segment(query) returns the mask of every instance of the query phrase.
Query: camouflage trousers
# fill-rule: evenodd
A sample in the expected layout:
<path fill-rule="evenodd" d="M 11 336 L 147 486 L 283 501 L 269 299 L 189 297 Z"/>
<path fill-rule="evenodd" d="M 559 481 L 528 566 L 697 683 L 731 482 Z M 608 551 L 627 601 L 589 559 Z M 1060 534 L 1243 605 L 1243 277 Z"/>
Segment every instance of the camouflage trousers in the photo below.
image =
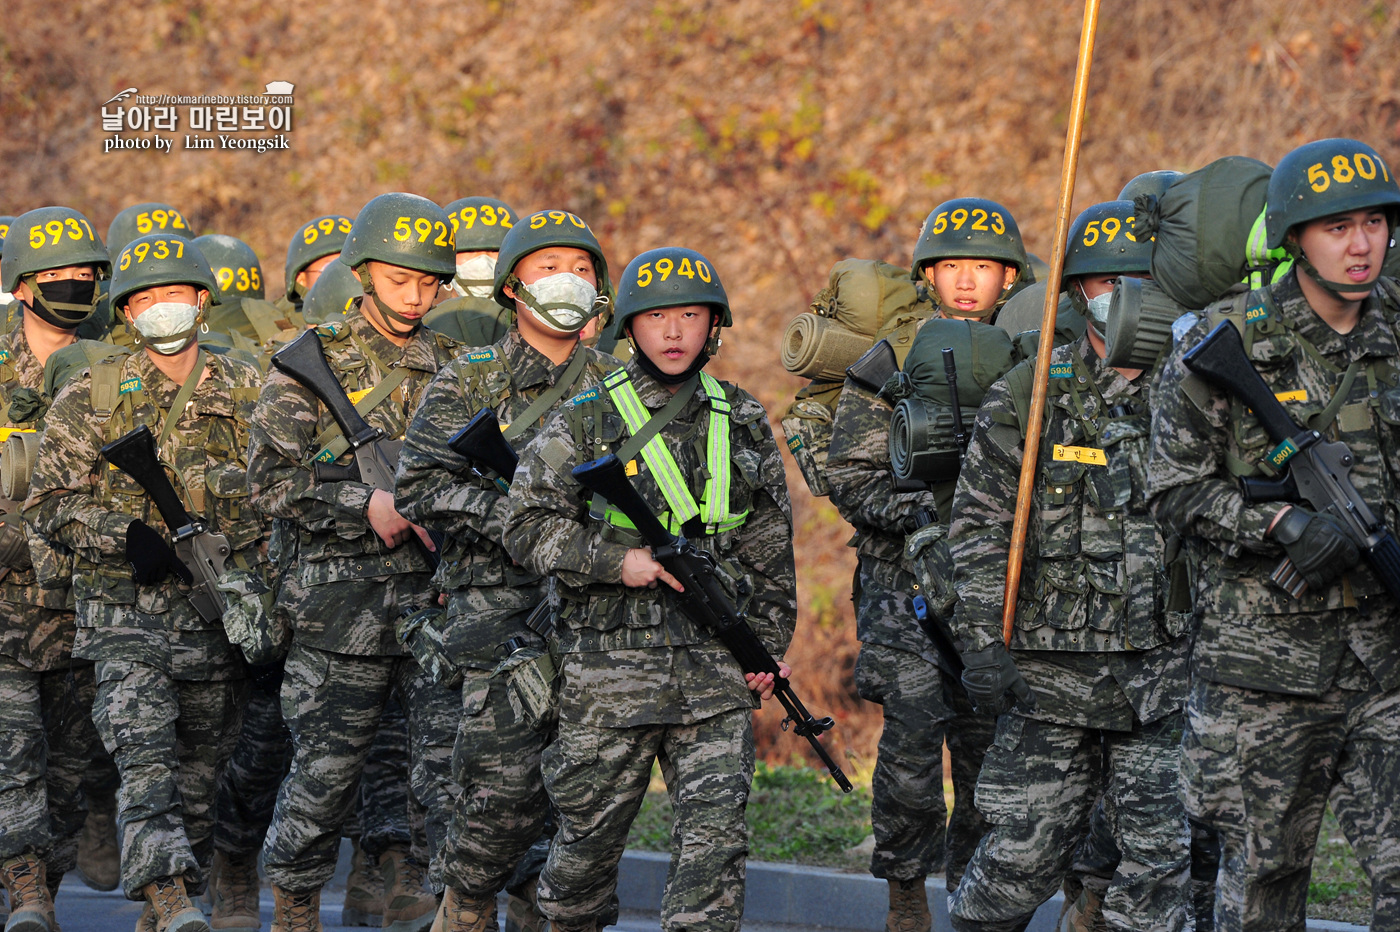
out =
<path fill-rule="evenodd" d="M 87 809 L 81 791 L 82 776 L 100 743 L 90 716 L 96 685 L 92 663 L 78 661 L 70 668 L 34 671 L 8 656 L 0 656 L 0 861 L 27 852 L 43 857 L 51 883 L 73 868 Z"/>
<path fill-rule="evenodd" d="M 1121 857 L 1103 902 L 1108 929 L 1174 932 L 1187 928 L 1190 920 L 1189 832 L 1178 790 L 1181 732 L 1180 714 L 1125 732 L 1110 732 L 1051 723 L 1010 714 L 1000 717 L 995 738 L 985 760 L 976 790 L 977 806 L 992 825 L 975 852 L 960 886 L 950 897 L 950 918 L 958 932 L 998 932 L 1022 929 L 1036 909 L 1056 892 L 1070 867 L 1076 850 L 1089 831 L 1090 813 L 1102 794 L 1106 818 Z"/>
<path fill-rule="evenodd" d="M 539 907 L 545 918 L 574 925 L 597 919 L 601 926 L 616 922 L 618 866 L 630 828 L 644 800 L 654 760 L 659 762 L 673 805 L 672 853 L 661 909 L 661 929 L 697 932 L 738 932 L 742 915 L 748 838 L 745 809 L 754 771 L 754 748 L 750 710 L 734 710 L 688 725 L 650 725 L 627 728 L 600 728 L 561 720 L 558 738 L 543 751 L 541 765 L 545 783 L 559 819 L 559 828 L 539 882 Z"/>
<path fill-rule="evenodd" d="M 406 709 L 412 792 L 425 805 L 428 857 L 442 845 L 458 790 L 451 779 L 451 751 L 461 706 L 455 692 L 432 684 L 411 657 L 351 656 L 322 650 L 294 641 L 288 659 L 280 701 L 294 744 L 292 766 L 279 791 L 274 816 L 264 844 L 264 865 L 269 880 L 292 893 L 320 889 L 334 873 L 342 826 L 354 808 L 362 777 L 391 695 Z"/>
<path fill-rule="evenodd" d="M 914 653 L 869 642 L 861 647 L 854 676 L 860 698 L 882 705 L 883 727 L 873 779 L 871 820 L 876 842 L 870 869 L 875 877 L 904 881 L 920 879 L 946 866 L 948 889 L 955 890 L 987 824 L 974 806 L 974 792 L 979 770 L 995 729 L 995 718 L 975 714 L 960 685 L 951 683 L 938 667 Z M 948 818 L 943 786 L 943 746 L 946 739 L 950 753 L 954 794 L 953 818 Z"/>
<path fill-rule="evenodd" d="M 392 846 L 414 846 L 423 840 L 415 837 L 415 826 L 422 835 L 422 808 L 410 790 L 410 755 L 408 745 L 408 719 L 398 699 L 392 694 L 382 716 L 361 775 L 354 811 L 341 830 L 346 837 L 359 837 L 361 846 L 376 859 Z M 431 854 L 423 843 L 413 854 L 422 863 L 428 863 Z"/>
<path fill-rule="evenodd" d="M 141 899 L 141 889 L 160 877 L 184 876 L 193 894 L 202 891 L 213 856 L 216 794 L 219 775 L 230 757 L 239 732 L 245 680 L 177 680 L 161 665 L 133 661 L 97 660 L 93 720 L 105 746 L 112 755 L 121 778 L 117 815 L 123 892 L 130 899 Z"/>
<path fill-rule="evenodd" d="M 278 698 L 281 676 L 268 674 L 251 676 L 239 737 L 219 784 L 217 800 L 215 848 L 236 861 L 255 858 L 261 849 L 272 815 L 278 790 L 290 766 L 291 738 L 282 716 Z"/>
<path fill-rule="evenodd" d="M 1345 690 L 1335 686 L 1319 697 L 1290 696 L 1198 680 L 1193 681 L 1188 701 L 1182 775 L 1188 812 L 1220 833 L 1222 848 L 1214 921 L 1218 930 L 1266 930 L 1281 932 L 1304 929 L 1311 865 L 1325 807 L 1329 802 L 1372 885 L 1372 929 L 1400 929 L 1400 823 L 1394 816 L 1400 805 L 1400 689 L 1385 690 L 1372 680 L 1369 689 Z"/>

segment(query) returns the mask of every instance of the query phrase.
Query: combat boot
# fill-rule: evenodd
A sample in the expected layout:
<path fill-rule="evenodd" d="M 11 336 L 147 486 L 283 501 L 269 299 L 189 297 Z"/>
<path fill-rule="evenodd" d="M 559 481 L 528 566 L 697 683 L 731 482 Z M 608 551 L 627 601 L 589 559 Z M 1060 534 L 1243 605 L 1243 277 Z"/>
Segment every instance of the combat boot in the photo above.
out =
<path fill-rule="evenodd" d="M 212 932 L 201 910 L 193 904 L 186 891 L 184 879 L 180 877 L 166 877 L 154 881 L 143 888 L 142 893 L 151 905 L 155 918 L 157 932 Z"/>
<path fill-rule="evenodd" d="M 548 922 L 539 911 L 537 900 L 537 884 L 529 883 L 524 897 L 509 895 L 508 900 L 505 927 L 505 932 L 545 932 L 549 927 Z"/>
<path fill-rule="evenodd" d="M 370 855 L 362 848 L 358 837 L 351 837 L 352 857 L 350 871 L 346 881 L 346 890 L 340 924 L 344 926 L 363 926 L 377 928 L 381 927 L 384 907 L 384 890 L 382 877 L 372 864 Z"/>
<path fill-rule="evenodd" d="M 271 932 L 323 932 L 320 917 L 320 889 L 304 892 L 292 892 L 283 889 L 273 884 L 274 906 Z"/>
<path fill-rule="evenodd" d="M 257 871 L 256 856 L 234 859 L 217 850 L 214 855 L 210 884 L 210 897 L 212 912 L 209 925 L 214 932 L 259 932 L 261 927 L 259 901 L 260 883 Z"/>
<path fill-rule="evenodd" d="M 932 924 L 928 904 L 924 878 L 920 877 L 907 881 L 888 879 L 890 904 L 885 928 L 886 932 L 930 932 Z"/>
<path fill-rule="evenodd" d="M 496 897 L 474 899 L 460 895 L 448 884 L 429 932 L 494 932 L 497 928 L 497 908 Z"/>
<path fill-rule="evenodd" d="M 392 932 L 426 932 L 430 927 L 438 907 L 437 898 L 424 888 L 424 869 L 410 858 L 406 846 L 396 845 L 389 848 L 380 857 L 383 884 L 384 913 L 381 927 Z"/>
<path fill-rule="evenodd" d="M 603 925 L 595 919 L 573 924 L 563 924 L 557 921 L 553 922 L 551 926 L 552 932 L 602 932 Z"/>
<path fill-rule="evenodd" d="M 79 878 L 90 888 L 100 891 L 111 891 L 116 889 L 120 881 L 120 851 L 117 835 L 117 827 L 114 798 L 103 801 L 90 801 L 90 806 L 79 841 L 76 859 L 76 868 Z"/>
<path fill-rule="evenodd" d="M 5 924 L 5 932 L 53 932 L 52 920 L 54 913 L 53 901 L 47 888 L 44 862 L 30 853 L 5 860 L 0 866 L 0 871 L 10 907 L 10 915 Z"/>
<path fill-rule="evenodd" d="M 149 901 L 145 901 L 142 912 L 138 918 L 135 928 L 135 932 L 157 932 L 156 912 Z"/>

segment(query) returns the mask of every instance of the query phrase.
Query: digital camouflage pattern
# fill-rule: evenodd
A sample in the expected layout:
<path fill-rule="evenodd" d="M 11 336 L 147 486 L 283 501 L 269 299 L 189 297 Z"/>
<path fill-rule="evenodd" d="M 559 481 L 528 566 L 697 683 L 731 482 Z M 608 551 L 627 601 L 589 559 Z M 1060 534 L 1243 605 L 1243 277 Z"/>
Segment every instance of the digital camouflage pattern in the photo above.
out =
<path fill-rule="evenodd" d="M 452 661 L 465 671 L 453 761 L 453 779 L 464 791 L 455 808 L 443 861 L 448 882 L 472 899 L 493 896 L 505 886 L 520 859 L 541 836 L 549 808 L 539 770 L 540 754 L 551 735 L 518 720 L 507 699 L 505 677 L 491 675 L 503 656 L 502 645 L 515 636 L 539 646 L 543 642 L 524 625 L 525 618 L 547 595 L 544 579 L 514 563 L 501 544 L 510 501 L 496 485 L 472 473 L 469 463 L 446 445 L 476 412 L 490 408 L 503 426 L 514 425 L 539 396 L 559 383 L 574 356 L 556 366 L 512 328 L 494 347 L 465 353 L 444 367 L 429 386 L 406 435 L 396 480 L 396 503 L 408 519 L 447 533 L 450 541 L 434 583 L 448 595 L 446 642 Z M 591 386 L 618 366 L 614 359 L 580 344 L 575 350 L 588 360 L 564 400 Z M 512 441 L 517 450 L 525 447 L 548 413 Z"/>
<path fill-rule="evenodd" d="M 257 675 L 250 678 L 238 739 L 220 779 L 217 793 L 215 847 L 236 862 L 256 858 L 261 849 L 272 815 L 278 789 L 289 768 L 291 759 L 291 738 L 281 714 L 279 698 L 281 676 Z"/>
<path fill-rule="evenodd" d="M 623 555 L 640 540 L 634 532 L 590 521 L 587 494 L 571 480 L 571 468 L 623 443 L 626 429 L 607 393 L 591 391 L 565 403 L 523 451 L 512 489 L 505 545 L 526 570 L 556 574 L 561 599 L 559 644 L 563 658 L 559 739 L 545 750 L 541 768 L 561 823 L 540 882 L 540 907 L 546 918 L 570 925 L 608 917 L 617 880 L 617 865 L 653 760 L 660 754 L 675 804 L 673 860 L 662 909 L 664 928 L 736 929 L 743 902 L 743 859 L 748 847 L 743 814 L 753 763 L 750 711 L 756 702 L 731 654 L 669 603 L 665 589 L 627 589 L 620 584 Z M 782 656 L 792 636 L 796 615 L 791 513 L 781 456 L 760 404 L 736 386 L 723 385 L 731 407 L 731 513 L 749 512 L 739 528 L 696 540 L 747 583 L 733 588 L 757 635 L 777 658 Z M 671 452 L 693 496 L 700 497 L 710 404 L 699 387 L 658 436 Z M 673 397 L 631 360 L 625 367 L 642 403 L 653 415 Z M 670 510 L 641 457 L 633 484 L 654 510 Z"/>
<path fill-rule="evenodd" d="M 1219 929 L 1294 929 L 1303 924 L 1311 863 L 1325 803 L 1329 800 L 1372 883 L 1373 928 L 1400 926 L 1400 834 L 1390 818 L 1400 795 L 1400 614 L 1364 561 L 1333 584 L 1294 600 L 1267 580 L 1284 551 L 1266 535 L 1279 504 L 1245 504 L 1232 473 L 1251 468 L 1273 447 L 1255 418 L 1222 393 L 1189 376 L 1181 357 L 1207 334 L 1219 315 L 1208 313 L 1182 339 L 1165 363 L 1148 477 L 1158 520 L 1201 542 L 1203 575 L 1183 759 L 1183 784 L 1190 815 L 1220 831 L 1222 867 L 1216 905 Z M 1396 335 L 1396 306 L 1374 295 L 1362 305 L 1359 323 L 1347 335 L 1334 331 L 1313 312 L 1292 272 L 1266 290 L 1249 295 L 1243 305 L 1262 308 L 1265 316 L 1245 326 L 1245 344 L 1255 367 L 1271 390 L 1307 399 L 1283 402 L 1292 416 L 1348 445 L 1354 458 L 1350 479 L 1361 496 L 1391 528 L 1396 527 L 1400 465 L 1400 342 Z M 1357 375 L 1332 424 L 1317 423 L 1351 367 Z"/>
<path fill-rule="evenodd" d="M 1180 766 L 1180 714 L 1185 695 L 1186 615 L 1167 612 L 1166 544 L 1147 513 L 1146 474 L 1150 374 L 1129 379 L 1104 364 L 1086 339 L 1054 350 L 1011 653 L 1035 696 L 1036 710 L 1003 714 L 978 781 L 977 806 L 991 824 L 950 903 L 954 927 L 961 930 L 1014 929 L 1057 889 L 1089 827 L 1090 811 L 1102 793 L 1123 856 L 1103 902 L 1109 929 L 1181 930 L 1190 922 L 1189 832 L 1174 780 Z M 1001 642 L 1002 591 L 1023 448 L 1018 404 L 1012 388 L 1022 368 L 994 384 L 980 408 L 956 490 L 949 539 L 959 602 L 953 619 L 957 635 L 972 650 Z"/>
<path fill-rule="evenodd" d="M 24 544 L 17 566 L 0 566 L 0 771 L 7 775 L 0 789 L 0 861 L 30 851 L 44 859 L 48 877 L 55 878 L 72 869 L 86 810 L 80 789 L 81 775 L 100 745 L 89 714 L 95 686 L 91 664 L 71 660 L 75 628 L 74 613 L 66 606 L 68 588 L 41 588 Z M 43 367 L 29 347 L 22 322 L 0 338 L 0 400 L 5 428 L 38 429 L 48 400 L 42 397 Z M 12 503 L 3 519 L 23 539 L 20 503 Z"/>
<path fill-rule="evenodd" d="M 318 482 L 310 465 L 332 437 L 333 419 L 309 391 L 276 369 L 269 374 L 253 416 L 248 475 L 254 506 L 295 525 L 298 559 L 283 577 L 277 605 L 290 618 L 295 634 L 282 692 L 282 711 L 297 746 L 292 768 L 282 787 L 264 849 L 266 872 L 275 885 L 296 893 L 320 888 L 333 874 L 341 826 L 354 807 L 355 793 L 386 702 L 393 693 L 408 711 L 414 793 L 428 805 L 428 836 L 445 839 L 451 800 L 461 793 L 451 780 L 451 750 L 460 709 L 457 694 L 432 684 L 397 642 L 393 630 L 402 610 L 424 606 L 434 599 L 429 563 L 414 543 L 387 549 L 365 518 L 372 487 L 359 481 Z M 401 367 L 409 372 L 403 382 L 365 417 L 389 439 L 401 438 L 431 379 L 459 347 L 452 340 L 419 328 L 402 348 L 382 336 L 364 316 L 357 303 L 341 322 L 319 328 L 327 361 L 348 392 L 367 391 Z M 347 465 L 354 457 L 347 452 L 336 462 Z"/>
<path fill-rule="evenodd" d="M 97 692 L 92 713 L 97 730 L 123 777 L 117 812 L 122 851 L 122 886 L 130 899 L 157 878 L 183 875 L 197 893 L 212 859 L 216 781 L 236 739 L 241 711 L 243 664 L 217 624 L 203 620 L 188 599 L 189 588 L 173 576 L 156 585 L 136 585 L 125 552 L 126 528 L 137 517 L 168 536 L 172 533 L 135 481 L 100 461 L 99 447 L 142 424 L 159 436 L 168 416 L 178 418 L 159 450 L 192 514 L 204 516 L 213 531 L 228 536 L 235 562 L 257 566 L 266 523 L 247 504 L 243 452 L 259 375 L 252 366 L 202 352 L 197 364 L 205 375 L 180 413 L 167 413 L 179 389 L 142 351 L 119 362 L 118 383 L 126 388 L 109 419 L 93 412 L 90 370 L 70 379 L 48 413 L 26 509 L 32 540 L 40 534 L 74 551 L 78 630 L 74 656 L 96 661 Z"/>
<path fill-rule="evenodd" d="M 954 483 L 937 483 L 927 490 L 898 492 L 888 449 L 893 407 L 888 401 L 848 377 L 837 405 L 827 466 L 831 500 L 856 530 L 855 544 L 859 554 L 855 592 L 857 634 L 863 645 L 857 661 L 856 687 L 862 698 L 882 705 L 883 729 L 872 784 L 872 827 L 877 841 L 870 868 L 873 876 L 902 881 L 916 880 L 945 868 L 950 889 L 955 888 L 986 824 L 973 805 L 973 790 L 994 725 L 992 717 L 976 715 L 957 681 L 943 668 L 936 649 L 916 619 L 913 599 L 918 587 L 903 558 L 906 535 L 949 516 Z M 947 740 L 955 778 L 953 820 L 947 823 L 942 784 L 942 747 Z"/>

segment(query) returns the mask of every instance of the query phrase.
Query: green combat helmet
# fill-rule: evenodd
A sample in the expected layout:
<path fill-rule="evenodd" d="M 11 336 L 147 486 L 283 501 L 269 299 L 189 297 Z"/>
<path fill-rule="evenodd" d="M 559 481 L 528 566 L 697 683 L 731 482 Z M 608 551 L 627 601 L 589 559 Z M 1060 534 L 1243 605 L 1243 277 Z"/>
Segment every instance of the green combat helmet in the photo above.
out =
<path fill-rule="evenodd" d="M 421 324 L 421 320 L 408 318 L 389 308 L 375 292 L 367 266 L 368 261 L 376 261 L 437 276 L 445 284 L 455 276 L 455 249 L 446 213 L 431 200 L 408 193 L 390 193 L 377 196 L 365 205 L 357 216 L 341 253 L 341 261 L 356 271 L 365 295 L 370 297 L 387 322 L 392 321 L 407 328 L 401 335 L 408 335 Z"/>
<path fill-rule="evenodd" d="M 305 294 L 296 280 L 297 276 L 309 266 L 325 256 L 340 253 L 354 223 L 350 218 L 339 215 L 327 215 L 313 219 L 302 226 L 292 235 L 288 246 L 284 277 L 287 300 L 293 305 L 299 304 L 304 300 Z"/>
<path fill-rule="evenodd" d="M 517 215 L 511 207 L 499 199 L 482 196 L 472 196 L 453 201 L 444 207 L 454 231 L 456 252 L 481 251 L 499 251 L 506 235 L 513 227 Z"/>
<path fill-rule="evenodd" d="M 302 312 L 306 324 L 315 325 L 342 318 L 354 300 L 363 294 L 359 279 L 349 267 L 337 261 L 326 268 L 306 295 L 302 305 Z"/>
<path fill-rule="evenodd" d="M 106 240 L 109 250 L 114 254 L 120 252 L 123 247 L 137 238 L 150 233 L 162 234 L 193 240 L 195 235 L 182 214 L 172 206 L 158 202 L 148 202 L 129 206 L 118 213 L 109 226 Z"/>
<path fill-rule="evenodd" d="M 516 302 L 504 293 L 505 286 L 510 286 L 520 300 L 548 324 L 560 330 L 579 329 L 560 325 L 551 314 L 548 306 L 539 304 L 522 288 L 519 278 L 514 274 L 515 266 L 524 257 L 547 246 L 564 246 L 577 248 L 589 253 L 594 260 L 599 300 L 595 301 L 592 313 L 595 317 L 603 306 L 610 287 L 606 261 L 599 243 L 589 226 L 574 214 L 559 210 L 547 210 L 538 212 L 515 223 L 503 240 L 498 257 L 493 293 L 496 300 L 502 307 L 514 310 Z"/>
<path fill-rule="evenodd" d="M 938 302 L 942 303 L 924 269 L 925 265 L 940 259 L 974 258 L 995 260 L 1017 268 L 1017 278 L 993 308 L 980 315 L 989 318 L 1020 285 L 1032 283 L 1034 279 L 1018 226 L 1010 211 L 996 202 L 980 198 L 956 198 L 938 205 L 926 218 L 913 252 L 911 279 L 926 283 Z"/>
<path fill-rule="evenodd" d="M 26 282 L 34 295 L 32 310 L 43 320 L 59 328 L 74 329 L 91 317 L 101 298 L 96 282 L 53 282 L 41 288 L 34 277 L 41 271 L 72 266 L 92 265 L 98 280 L 111 274 L 112 265 L 107 252 L 87 218 L 72 208 L 52 206 L 29 211 L 15 219 L 5 240 L 3 257 L 0 261 L 0 290 L 13 293 L 21 281 Z"/>
<path fill-rule="evenodd" d="M 134 293 L 162 285 L 187 284 L 210 292 L 206 307 L 220 303 L 218 284 L 204 255 L 192 241 L 167 234 L 153 233 L 137 238 L 122 249 L 115 262 L 110 292 L 112 306 L 119 311 L 124 308 L 128 298 Z"/>
<path fill-rule="evenodd" d="M 0 215 L 0 255 L 3 255 L 3 241 L 8 237 L 10 228 L 17 217 L 10 215 Z"/>
<path fill-rule="evenodd" d="M 717 328 L 732 327 L 732 315 L 726 292 L 713 266 L 702 253 L 683 247 L 668 246 L 650 250 L 635 257 L 625 268 L 618 285 L 613 331 L 618 337 L 626 333 L 626 324 L 633 317 L 645 311 L 691 305 L 707 305 L 718 313 Z M 718 350 L 720 342 L 717 335 L 711 339 L 695 366 L 700 367 Z"/>
<path fill-rule="evenodd" d="M 1124 273 L 1146 274 L 1151 270 L 1152 240 L 1138 241 L 1133 237 L 1134 203 L 1126 200 L 1115 200 L 1090 206 L 1076 218 L 1070 229 L 1060 289 L 1068 292 L 1076 309 L 1083 313 L 1087 311 L 1082 291 L 1069 287 L 1073 278 L 1083 275 L 1114 275 Z"/>
<path fill-rule="evenodd" d="M 1371 146 L 1354 139 L 1330 138 L 1305 144 L 1286 154 L 1273 171 L 1267 189 L 1265 222 L 1269 249 L 1283 247 L 1294 257 L 1297 267 L 1325 289 L 1335 294 L 1357 292 L 1356 284 L 1332 282 L 1322 279 L 1288 234 L 1296 226 L 1324 217 L 1369 208 L 1385 208 L 1392 238 L 1400 215 L 1400 189 L 1390 168 Z"/>
<path fill-rule="evenodd" d="M 1169 187 L 1184 176 L 1181 172 L 1170 170 L 1156 170 L 1139 174 L 1129 181 L 1118 195 L 1117 200 L 1135 201 L 1139 195 L 1151 195 L 1159 200 Z"/>
<path fill-rule="evenodd" d="M 264 298 L 263 274 L 260 261 L 253 249 L 245 242 L 235 237 L 223 234 L 204 234 L 192 240 L 208 261 L 217 283 L 221 303 L 240 298 Z"/>

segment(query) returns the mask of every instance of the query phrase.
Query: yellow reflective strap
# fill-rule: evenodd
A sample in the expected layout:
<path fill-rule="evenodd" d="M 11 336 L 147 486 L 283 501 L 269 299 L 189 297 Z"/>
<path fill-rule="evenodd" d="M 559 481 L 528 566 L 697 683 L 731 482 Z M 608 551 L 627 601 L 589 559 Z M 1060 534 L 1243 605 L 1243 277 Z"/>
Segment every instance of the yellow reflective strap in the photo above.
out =
<path fill-rule="evenodd" d="M 729 504 L 732 473 L 730 451 L 729 418 L 730 406 L 718 381 L 703 371 L 700 375 L 702 385 L 709 399 L 711 408 L 707 444 L 707 476 L 702 498 L 704 510 L 703 519 L 707 526 L 715 527 L 724 522 Z"/>
<path fill-rule="evenodd" d="M 653 477 L 670 507 L 673 518 L 681 524 L 700 514 L 700 510 L 684 481 L 680 469 L 659 435 L 652 438 L 642 449 L 641 453 Z M 619 370 L 605 380 L 610 396 L 617 407 L 631 433 L 635 434 L 644 428 L 650 416 L 624 370 Z"/>

